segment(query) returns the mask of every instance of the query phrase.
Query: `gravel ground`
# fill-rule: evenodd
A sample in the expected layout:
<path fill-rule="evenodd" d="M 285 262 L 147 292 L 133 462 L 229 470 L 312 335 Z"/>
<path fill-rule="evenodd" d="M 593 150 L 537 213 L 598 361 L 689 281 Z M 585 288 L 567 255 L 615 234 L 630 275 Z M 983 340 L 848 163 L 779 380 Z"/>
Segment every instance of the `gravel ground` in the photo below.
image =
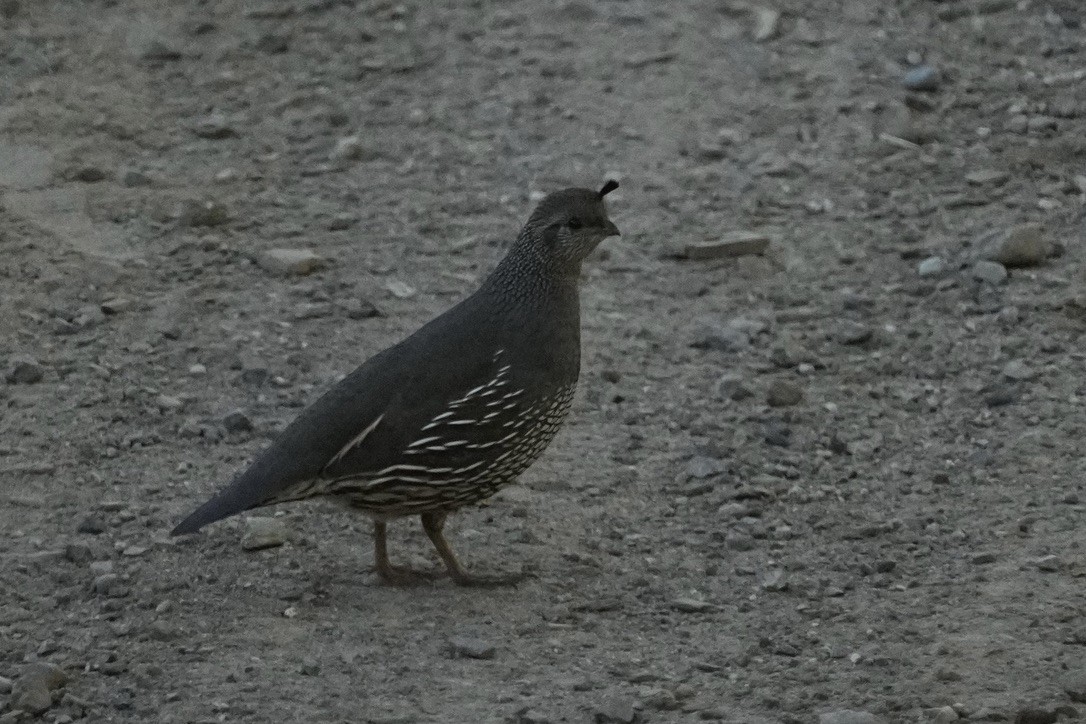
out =
<path fill-rule="evenodd" d="M 780 0 L 774 9 L 729 0 L 516 2 L 3 0 L 0 20 L 0 723 L 21 722 L 760 722 L 809 723 L 1012 721 L 1034 724 L 1086 717 L 1086 455 L 1086 272 L 1086 8 L 1076 0 Z M 531 570 L 531 579 L 513 589 L 461 590 L 444 581 L 406 590 L 377 583 L 367 520 L 318 502 L 276 509 L 272 524 L 235 519 L 183 540 L 166 537 L 173 523 L 232 476 L 309 401 L 357 364 L 471 292 L 544 192 L 571 185 L 595 187 L 612 175 L 623 184 L 608 200 L 623 237 L 607 241 L 586 266 L 583 297 L 584 371 L 569 425 L 520 485 L 450 519 L 450 540 L 473 571 Z M 393 557 L 419 567 L 436 562 L 415 520 L 393 526 Z M 272 548 L 243 549 L 250 526 L 270 527 Z"/>

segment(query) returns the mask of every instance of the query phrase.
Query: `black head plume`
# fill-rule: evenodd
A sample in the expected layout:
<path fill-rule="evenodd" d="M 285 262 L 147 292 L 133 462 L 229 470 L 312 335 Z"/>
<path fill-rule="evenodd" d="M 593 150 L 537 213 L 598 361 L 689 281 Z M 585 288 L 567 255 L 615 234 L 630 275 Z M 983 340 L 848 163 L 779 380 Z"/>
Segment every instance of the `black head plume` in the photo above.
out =
<path fill-rule="evenodd" d="M 613 191 L 619 187 L 619 183 L 613 179 L 608 179 L 598 193 L 601 199 L 609 193 Z"/>

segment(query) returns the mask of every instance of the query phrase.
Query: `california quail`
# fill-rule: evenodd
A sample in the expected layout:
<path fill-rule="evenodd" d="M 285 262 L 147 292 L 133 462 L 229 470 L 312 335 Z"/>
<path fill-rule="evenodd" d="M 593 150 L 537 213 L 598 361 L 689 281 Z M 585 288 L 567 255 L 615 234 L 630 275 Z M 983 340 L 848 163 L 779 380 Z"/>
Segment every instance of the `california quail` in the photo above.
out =
<path fill-rule="evenodd" d="M 470 576 L 458 562 L 441 531 L 448 512 L 483 500 L 511 482 L 536 459 L 555 435 L 569 410 L 580 368 L 579 274 L 583 259 L 605 238 L 620 233 L 607 214 L 603 197 L 619 186 L 611 179 L 598 192 L 574 187 L 547 195 L 535 209 L 505 257 L 475 293 L 398 344 L 373 356 L 303 411 L 253 463 L 227 487 L 188 516 L 171 533 L 189 534 L 209 523 L 258 507 L 321 496 L 331 497 L 374 519 L 376 572 L 387 582 L 398 582 L 414 573 L 391 566 L 386 549 L 386 524 L 390 519 L 417 514 L 453 580 L 462 586 L 494 581 Z"/>

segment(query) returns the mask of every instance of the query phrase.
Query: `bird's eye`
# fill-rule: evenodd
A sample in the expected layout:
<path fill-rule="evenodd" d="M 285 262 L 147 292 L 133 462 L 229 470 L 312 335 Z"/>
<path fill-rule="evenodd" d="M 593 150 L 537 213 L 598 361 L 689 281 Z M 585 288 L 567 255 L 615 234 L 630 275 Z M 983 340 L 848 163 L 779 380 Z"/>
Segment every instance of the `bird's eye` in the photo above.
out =
<path fill-rule="evenodd" d="M 583 228 L 583 222 L 578 218 L 575 217 L 568 220 L 567 225 L 571 230 L 577 230 Z"/>

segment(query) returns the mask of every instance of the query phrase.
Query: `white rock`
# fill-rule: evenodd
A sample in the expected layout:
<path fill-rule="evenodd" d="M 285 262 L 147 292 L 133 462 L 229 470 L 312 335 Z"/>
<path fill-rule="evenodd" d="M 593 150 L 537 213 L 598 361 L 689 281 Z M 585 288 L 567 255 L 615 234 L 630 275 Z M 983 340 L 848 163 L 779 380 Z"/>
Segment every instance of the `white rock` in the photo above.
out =
<path fill-rule="evenodd" d="M 940 257 L 934 256 L 925 259 L 918 264 L 917 271 L 919 276 L 924 278 L 941 276 L 947 272 L 947 263 Z"/>
<path fill-rule="evenodd" d="M 972 273 L 973 277 L 983 282 L 994 285 L 1005 281 L 1008 275 L 1006 268 L 1001 264 L 997 262 L 985 260 L 980 260 L 975 263 L 972 269 Z"/>
<path fill-rule="evenodd" d="M 309 249 L 301 249 L 278 248 L 263 251 L 256 257 L 256 261 L 259 266 L 267 271 L 278 274 L 295 275 L 307 275 L 327 266 L 327 260 Z"/>

